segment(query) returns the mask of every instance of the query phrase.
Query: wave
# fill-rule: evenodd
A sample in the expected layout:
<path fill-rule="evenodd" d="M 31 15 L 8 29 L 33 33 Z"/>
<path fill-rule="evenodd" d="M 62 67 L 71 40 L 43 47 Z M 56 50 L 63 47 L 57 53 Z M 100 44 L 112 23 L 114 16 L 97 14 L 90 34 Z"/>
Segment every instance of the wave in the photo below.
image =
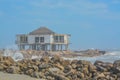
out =
<path fill-rule="evenodd" d="M 119 55 L 120 57 L 120 51 L 112 51 L 114 52 L 109 52 L 104 55 Z"/>
<path fill-rule="evenodd" d="M 114 51 L 112 52 L 108 52 L 105 54 L 101 56 L 91 57 L 86 57 L 80 56 L 72 58 L 65 58 L 64 56 L 64 59 L 75 60 L 75 59 L 80 60 L 85 60 L 89 61 L 93 63 L 97 60 L 103 61 L 106 62 L 112 62 L 112 63 L 116 60 L 120 60 L 120 51 Z M 9 50 L 5 50 L 4 53 L 3 57 L 4 56 L 10 56 L 16 61 L 24 59 L 24 58 L 23 54 L 18 51 L 16 52 Z M 33 59 L 37 58 L 41 58 L 41 56 L 32 55 L 31 59 L 32 58 Z"/>
<path fill-rule="evenodd" d="M 89 61 L 93 63 L 97 60 L 107 62 L 111 62 L 112 63 L 116 60 L 120 60 L 120 51 L 112 51 L 114 52 L 109 52 L 105 54 L 100 56 L 90 57 L 86 57 L 80 56 L 73 58 L 65 58 L 63 59 L 75 60 L 73 59 L 81 60 L 85 60 Z"/>
<path fill-rule="evenodd" d="M 3 56 L 9 56 L 13 58 L 15 62 L 16 61 L 24 59 L 24 58 L 23 54 L 18 51 L 16 52 L 12 51 L 8 49 L 7 48 L 4 52 Z"/>

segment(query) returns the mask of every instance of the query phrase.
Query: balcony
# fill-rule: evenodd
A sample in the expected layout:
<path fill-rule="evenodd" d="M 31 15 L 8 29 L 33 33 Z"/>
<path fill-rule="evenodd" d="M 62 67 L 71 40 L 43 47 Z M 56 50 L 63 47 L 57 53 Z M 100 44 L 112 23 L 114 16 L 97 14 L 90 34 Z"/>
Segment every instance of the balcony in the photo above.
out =
<path fill-rule="evenodd" d="M 17 41 L 16 39 L 15 44 L 24 43 L 29 43 L 26 41 Z"/>

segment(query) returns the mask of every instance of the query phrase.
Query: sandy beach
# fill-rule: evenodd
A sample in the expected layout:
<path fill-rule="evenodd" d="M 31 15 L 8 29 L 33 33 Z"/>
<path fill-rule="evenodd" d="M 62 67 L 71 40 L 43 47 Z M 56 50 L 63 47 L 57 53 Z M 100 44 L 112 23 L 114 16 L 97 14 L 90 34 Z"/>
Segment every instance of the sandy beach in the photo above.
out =
<path fill-rule="evenodd" d="M 29 76 L 25 75 L 16 74 L 12 74 L 1 72 L 0 73 L 0 80 L 40 80 L 42 79 L 33 78 Z"/>

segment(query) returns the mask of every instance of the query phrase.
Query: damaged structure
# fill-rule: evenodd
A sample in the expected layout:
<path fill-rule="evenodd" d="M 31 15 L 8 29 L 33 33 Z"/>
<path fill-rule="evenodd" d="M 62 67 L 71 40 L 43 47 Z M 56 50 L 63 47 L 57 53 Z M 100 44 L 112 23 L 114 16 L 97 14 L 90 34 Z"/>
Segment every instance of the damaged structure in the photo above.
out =
<path fill-rule="evenodd" d="M 33 31 L 28 34 L 20 34 L 16 35 L 16 44 L 17 44 L 19 49 L 21 50 L 32 49 L 30 50 L 35 50 L 50 51 L 62 51 L 66 50 L 64 51 L 68 50 L 69 42 L 70 35 L 68 34 L 58 34 L 54 32 L 46 27 L 41 27 Z"/>

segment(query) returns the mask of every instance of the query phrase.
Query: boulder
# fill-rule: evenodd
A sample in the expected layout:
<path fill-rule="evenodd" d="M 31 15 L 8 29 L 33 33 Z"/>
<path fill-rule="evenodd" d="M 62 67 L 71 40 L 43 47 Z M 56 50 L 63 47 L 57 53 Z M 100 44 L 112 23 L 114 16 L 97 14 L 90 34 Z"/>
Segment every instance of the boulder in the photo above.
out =
<path fill-rule="evenodd" d="M 20 72 L 20 68 L 15 66 L 11 66 L 7 68 L 6 71 L 6 72 L 14 74 L 19 74 Z"/>
<path fill-rule="evenodd" d="M 3 56 L 0 55 L 0 61 L 3 61 Z"/>
<path fill-rule="evenodd" d="M 7 57 L 3 57 L 4 61 L 9 61 L 10 63 L 14 63 L 15 61 L 11 58 L 13 57 L 8 56 Z"/>
<path fill-rule="evenodd" d="M 51 58 L 51 62 L 54 63 L 58 63 L 62 64 L 63 60 L 64 62 L 63 57 L 62 59 L 59 55 L 55 55 Z"/>
<path fill-rule="evenodd" d="M 91 63 L 90 61 L 80 60 L 79 61 L 78 59 L 77 64 L 88 65 L 92 64 Z"/>
<path fill-rule="evenodd" d="M 40 78 L 39 73 L 40 72 L 33 72 L 31 75 L 31 76 L 36 78 Z"/>
<path fill-rule="evenodd" d="M 25 73 L 25 74 L 30 75 L 35 71 L 32 69 L 28 69 Z"/>
<path fill-rule="evenodd" d="M 113 67 L 114 73 L 120 73 L 120 60 L 116 60 L 115 62 L 114 60 Z"/>
<path fill-rule="evenodd" d="M 64 67 L 64 71 L 62 72 L 66 73 L 70 72 L 72 68 L 70 65 L 68 65 Z"/>
<path fill-rule="evenodd" d="M 88 66 L 88 68 L 89 72 L 93 72 L 96 71 L 97 67 L 96 69 L 96 66 L 91 64 L 91 65 Z"/>
<path fill-rule="evenodd" d="M 71 61 L 69 60 L 63 60 L 61 65 L 65 67 L 66 66 L 71 64 Z"/>
<path fill-rule="evenodd" d="M 34 65 L 32 67 L 34 71 L 38 71 L 39 70 L 38 66 Z"/>
<path fill-rule="evenodd" d="M 101 66 L 101 65 L 105 63 L 101 61 L 96 60 L 98 61 L 95 61 L 94 65 L 96 66 L 97 65 Z"/>
<path fill-rule="evenodd" d="M 68 78 L 63 75 L 61 75 L 56 73 L 50 72 L 51 76 L 52 76 L 56 79 L 54 80 L 69 80 L 69 78 Z"/>
<path fill-rule="evenodd" d="M 44 69 L 46 69 L 50 67 L 50 65 L 45 63 L 41 64 L 38 65 L 39 70 Z"/>
<path fill-rule="evenodd" d="M 5 63 L 0 63 L 0 71 L 3 71 L 9 67 L 3 64 Z"/>
<path fill-rule="evenodd" d="M 59 68 L 62 72 L 64 69 L 64 67 L 58 63 L 53 65 L 55 66 L 53 67 Z"/>
<path fill-rule="evenodd" d="M 96 66 L 97 70 L 98 71 L 103 72 L 108 71 L 106 70 L 108 69 L 103 67 L 98 65 Z"/>
<path fill-rule="evenodd" d="M 50 58 L 48 56 L 44 56 L 39 60 L 42 62 L 49 62 Z"/>

